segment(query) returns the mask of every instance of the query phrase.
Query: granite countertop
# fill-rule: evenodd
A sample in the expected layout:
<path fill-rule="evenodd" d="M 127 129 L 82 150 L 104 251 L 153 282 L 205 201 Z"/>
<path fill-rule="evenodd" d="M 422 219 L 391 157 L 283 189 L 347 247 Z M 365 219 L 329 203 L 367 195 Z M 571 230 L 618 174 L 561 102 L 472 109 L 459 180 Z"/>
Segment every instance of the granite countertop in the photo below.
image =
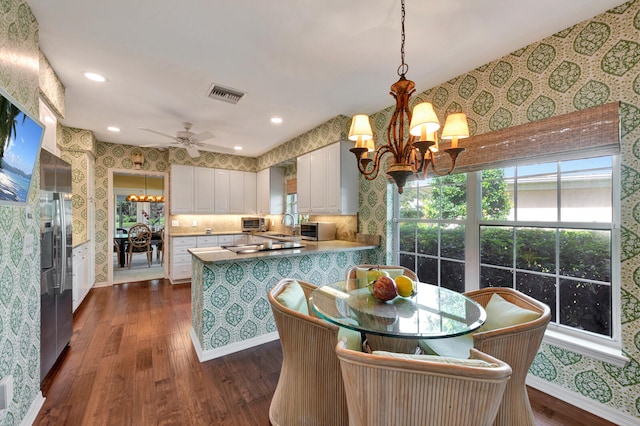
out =
<path fill-rule="evenodd" d="M 240 254 L 217 247 L 192 248 L 187 250 L 196 258 L 205 263 L 224 262 L 229 261 L 278 256 L 299 256 L 310 253 L 352 250 L 361 250 L 374 249 L 378 247 L 377 245 L 337 240 L 320 242 L 302 241 L 305 247 L 297 249 L 286 249 L 266 251 L 261 251 L 253 253 Z"/>
<path fill-rule="evenodd" d="M 207 233 L 203 231 L 195 232 L 188 233 L 184 232 L 176 233 L 170 233 L 168 237 L 180 237 L 201 236 L 206 236 L 229 235 L 236 235 L 247 234 L 246 232 L 238 231 L 214 231 Z"/>

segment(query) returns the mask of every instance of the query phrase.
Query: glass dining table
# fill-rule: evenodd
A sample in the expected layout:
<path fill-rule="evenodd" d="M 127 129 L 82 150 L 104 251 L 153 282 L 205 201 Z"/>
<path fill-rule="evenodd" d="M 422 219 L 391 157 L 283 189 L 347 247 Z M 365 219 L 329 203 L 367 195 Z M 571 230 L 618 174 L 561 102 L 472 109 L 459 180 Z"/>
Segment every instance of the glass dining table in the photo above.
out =
<path fill-rule="evenodd" d="M 371 350 L 384 350 L 402 353 L 414 353 L 419 350 L 418 342 L 422 339 L 434 339 L 458 336 L 469 333 L 479 328 L 486 321 L 486 312 L 480 304 L 458 292 L 426 283 L 417 283 L 415 295 L 408 297 L 397 297 L 391 301 L 383 302 L 376 299 L 367 287 L 360 287 L 357 279 L 322 285 L 313 291 L 309 299 L 310 306 L 318 316 L 334 324 L 354 330 L 359 331 Z"/>

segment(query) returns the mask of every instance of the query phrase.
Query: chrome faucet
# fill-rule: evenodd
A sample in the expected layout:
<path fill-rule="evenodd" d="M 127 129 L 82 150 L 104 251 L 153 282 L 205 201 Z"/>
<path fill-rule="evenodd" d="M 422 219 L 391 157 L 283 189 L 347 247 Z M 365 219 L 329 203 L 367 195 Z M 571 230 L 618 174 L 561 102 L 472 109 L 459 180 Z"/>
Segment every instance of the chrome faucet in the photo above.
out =
<path fill-rule="evenodd" d="M 287 218 L 290 217 L 291 221 L 292 235 L 296 235 L 297 230 L 298 226 L 296 222 L 296 218 L 293 214 L 289 213 L 285 213 L 282 219 L 281 223 L 286 226 L 290 226 L 288 225 L 287 224 Z"/>

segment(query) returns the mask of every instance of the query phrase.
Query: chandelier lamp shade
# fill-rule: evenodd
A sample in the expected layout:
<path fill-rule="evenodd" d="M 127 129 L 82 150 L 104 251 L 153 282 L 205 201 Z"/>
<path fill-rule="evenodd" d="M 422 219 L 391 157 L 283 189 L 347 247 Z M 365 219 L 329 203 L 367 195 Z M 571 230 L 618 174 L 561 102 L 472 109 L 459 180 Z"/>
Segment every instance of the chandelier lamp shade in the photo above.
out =
<path fill-rule="evenodd" d="M 132 193 L 127 196 L 125 200 L 132 202 L 151 202 L 162 203 L 165 201 L 165 197 L 162 195 L 147 195 L 147 178 L 146 174 L 144 178 L 145 182 L 145 189 L 144 194 L 136 194 Z"/>
<path fill-rule="evenodd" d="M 355 141 L 355 146 L 349 150 L 355 154 L 359 171 L 368 181 L 377 178 L 383 160 L 389 153 L 393 157 L 387 168 L 387 173 L 394 181 L 398 188 L 398 192 L 402 193 L 407 180 L 412 175 L 422 174 L 425 178 L 430 164 L 434 173 L 441 176 L 453 173 L 458 155 L 465 150 L 458 146 L 459 139 L 470 137 L 466 115 L 461 112 L 451 113 L 447 117 L 439 139 L 452 141 L 443 151 L 449 155 L 450 163 L 448 169 L 440 170 L 435 167 L 435 153 L 439 151 L 438 134 L 440 122 L 430 102 L 418 103 L 411 112 L 409 105 L 410 97 L 415 91 L 415 83 L 405 77 L 408 67 L 404 59 L 405 29 L 404 31 L 405 11 L 404 0 L 401 0 L 401 11 L 402 34 L 401 43 L 401 64 L 398 68 L 399 80 L 391 86 L 391 94 L 397 103 L 386 132 L 386 144 L 375 147 L 368 115 L 355 115 L 352 120 L 349 135 L 350 140 Z"/>

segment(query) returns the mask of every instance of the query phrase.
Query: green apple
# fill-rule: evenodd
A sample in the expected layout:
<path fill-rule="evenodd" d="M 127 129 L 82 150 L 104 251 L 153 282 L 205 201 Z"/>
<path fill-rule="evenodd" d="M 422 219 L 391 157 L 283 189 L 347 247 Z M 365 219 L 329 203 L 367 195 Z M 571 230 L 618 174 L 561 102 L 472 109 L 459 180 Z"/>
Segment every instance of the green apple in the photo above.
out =
<path fill-rule="evenodd" d="M 376 280 L 382 276 L 386 276 L 388 277 L 390 276 L 388 272 L 378 269 L 372 268 L 368 270 L 367 275 L 367 282 L 370 283 Z"/>

